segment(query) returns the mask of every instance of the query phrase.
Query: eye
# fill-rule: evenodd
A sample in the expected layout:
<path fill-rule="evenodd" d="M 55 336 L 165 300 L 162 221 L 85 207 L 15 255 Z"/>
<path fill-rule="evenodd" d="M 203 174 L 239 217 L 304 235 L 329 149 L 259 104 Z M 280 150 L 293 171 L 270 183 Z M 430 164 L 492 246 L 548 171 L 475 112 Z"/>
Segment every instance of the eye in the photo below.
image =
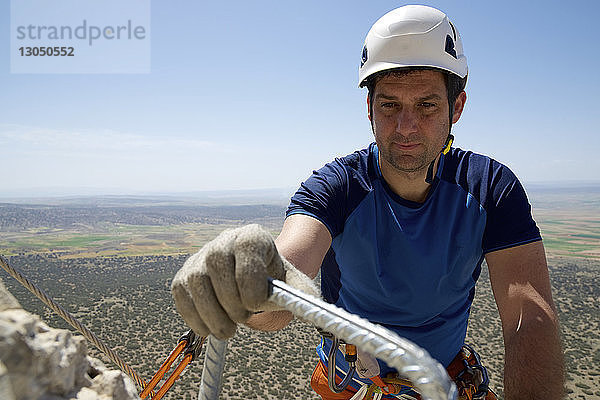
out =
<path fill-rule="evenodd" d="M 421 107 L 427 109 L 433 108 L 437 106 L 437 104 L 429 102 L 423 102 L 418 105 Z"/>
<path fill-rule="evenodd" d="M 386 109 L 391 109 L 395 107 L 395 103 L 391 102 L 387 102 L 385 103 L 381 103 L 380 107 Z"/>

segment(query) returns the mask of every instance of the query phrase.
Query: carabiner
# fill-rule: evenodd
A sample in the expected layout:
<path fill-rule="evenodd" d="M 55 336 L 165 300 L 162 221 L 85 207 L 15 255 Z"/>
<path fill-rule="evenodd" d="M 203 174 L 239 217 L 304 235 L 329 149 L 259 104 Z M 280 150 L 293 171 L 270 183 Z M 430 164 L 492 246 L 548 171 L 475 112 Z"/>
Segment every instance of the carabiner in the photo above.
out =
<path fill-rule="evenodd" d="M 341 393 L 347 388 L 356 370 L 356 362 L 357 358 L 356 347 L 352 346 L 352 351 L 346 353 L 346 360 L 349 365 L 349 369 L 339 386 L 335 380 L 336 376 L 335 372 L 336 366 L 336 355 L 340 342 L 338 338 L 334 336 L 332 342 L 332 346 L 329 352 L 328 359 L 328 384 L 331 391 L 335 393 Z"/>
<path fill-rule="evenodd" d="M 474 400 L 481 400 L 485 399 L 489 391 L 489 377 L 487 373 L 487 369 L 482 365 L 480 356 L 471 346 L 464 344 L 463 348 L 469 352 L 469 356 L 463 359 L 464 370 L 457 375 L 457 378 L 462 378 L 466 372 L 474 378 L 479 371 L 480 377 L 480 381 L 477 386 L 475 386 L 476 391 L 471 398 Z M 472 356 L 474 363 L 472 364 L 469 362 Z M 474 382 L 473 378 L 470 379 Z"/>
<path fill-rule="evenodd" d="M 191 329 L 181 336 L 176 346 L 171 352 L 158 370 L 154 375 L 150 381 L 139 395 L 141 399 L 145 399 L 160 381 L 178 356 L 183 352 L 183 357 L 175 369 L 160 388 L 156 394 L 151 395 L 151 400 L 160 400 L 164 395 L 172 386 L 184 370 L 191 362 L 195 360 L 199 353 L 205 337 L 197 337 Z"/>

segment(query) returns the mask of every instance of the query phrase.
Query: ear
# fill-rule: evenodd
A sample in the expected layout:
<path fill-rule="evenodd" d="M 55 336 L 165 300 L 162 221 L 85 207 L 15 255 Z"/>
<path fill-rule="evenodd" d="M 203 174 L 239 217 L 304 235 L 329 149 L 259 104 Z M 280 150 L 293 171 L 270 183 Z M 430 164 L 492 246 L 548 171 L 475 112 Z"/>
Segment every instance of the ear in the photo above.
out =
<path fill-rule="evenodd" d="M 372 120 L 372 118 L 370 104 L 370 98 L 368 94 L 367 94 L 366 98 L 367 102 L 367 110 L 368 118 L 371 122 Z"/>
<path fill-rule="evenodd" d="M 457 97 L 456 101 L 455 101 L 453 113 L 452 118 L 452 124 L 456 123 L 459 119 L 463 111 L 466 101 L 467 97 L 465 91 L 462 91 Z"/>

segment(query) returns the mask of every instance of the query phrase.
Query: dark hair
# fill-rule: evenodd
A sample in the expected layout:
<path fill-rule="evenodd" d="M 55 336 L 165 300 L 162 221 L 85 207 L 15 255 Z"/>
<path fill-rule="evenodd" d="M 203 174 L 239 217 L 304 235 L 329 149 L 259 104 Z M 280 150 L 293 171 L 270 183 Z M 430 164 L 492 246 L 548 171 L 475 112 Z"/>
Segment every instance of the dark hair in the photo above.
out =
<path fill-rule="evenodd" d="M 376 83 L 382 78 L 389 76 L 402 76 L 418 70 L 432 70 L 442 72 L 445 81 L 450 115 L 450 122 L 452 119 L 454 104 L 458 96 L 465 88 L 467 80 L 467 75 L 463 79 L 452 73 L 437 68 L 427 67 L 412 67 L 408 68 L 397 68 L 383 71 L 370 76 L 361 86 L 366 86 L 368 90 L 368 94 L 370 106 L 369 112 L 372 116 L 373 99 Z"/>

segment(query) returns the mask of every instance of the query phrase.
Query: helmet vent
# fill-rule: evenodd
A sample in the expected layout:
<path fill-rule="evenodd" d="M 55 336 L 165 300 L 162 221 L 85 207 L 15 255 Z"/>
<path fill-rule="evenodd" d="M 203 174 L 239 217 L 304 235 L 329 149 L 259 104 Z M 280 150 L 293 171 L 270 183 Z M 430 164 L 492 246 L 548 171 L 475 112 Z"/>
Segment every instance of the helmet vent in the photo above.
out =
<path fill-rule="evenodd" d="M 450 35 L 447 35 L 446 38 L 445 50 L 448 54 L 452 55 L 456 60 L 457 58 L 457 53 L 456 53 L 454 41 Z"/>
<path fill-rule="evenodd" d="M 362 53 L 360 67 L 362 68 L 366 62 L 368 58 L 368 52 L 366 44 L 363 48 Z"/>

